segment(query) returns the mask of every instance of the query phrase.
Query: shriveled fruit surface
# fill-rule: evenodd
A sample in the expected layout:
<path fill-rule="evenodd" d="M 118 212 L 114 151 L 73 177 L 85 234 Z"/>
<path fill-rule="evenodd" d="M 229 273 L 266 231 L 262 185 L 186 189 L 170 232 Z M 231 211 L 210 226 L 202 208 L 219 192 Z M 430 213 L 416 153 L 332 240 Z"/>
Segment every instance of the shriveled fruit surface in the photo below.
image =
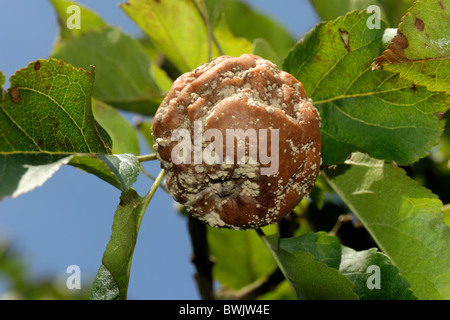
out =
<path fill-rule="evenodd" d="M 298 80 L 288 73 L 278 70 L 274 64 L 255 55 L 245 54 L 239 57 L 222 56 L 178 78 L 156 113 L 152 128 L 157 152 L 163 168 L 167 171 L 166 184 L 174 199 L 186 207 L 191 214 L 212 226 L 240 229 L 257 228 L 276 222 L 293 209 L 301 199 L 308 195 L 316 180 L 321 162 L 320 116 Z"/>

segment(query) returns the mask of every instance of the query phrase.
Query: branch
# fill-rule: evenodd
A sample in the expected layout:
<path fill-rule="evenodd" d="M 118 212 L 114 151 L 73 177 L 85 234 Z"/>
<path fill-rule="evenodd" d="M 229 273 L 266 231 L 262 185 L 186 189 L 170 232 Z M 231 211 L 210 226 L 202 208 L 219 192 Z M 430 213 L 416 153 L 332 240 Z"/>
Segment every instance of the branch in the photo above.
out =
<path fill-rule="evenodd" d="M 205 224 L 197 219 L 189 215 L 188 220 L 188 226 L 193 248 L 192 261 L 196 268 L 196 273 L 194 276 L 202 299 L 207 300 L 215 299 L 213 287 L 213 283 L 212 268 L 214 263 L 209 254 L 209 248 L 207 236 L 207 229 Z"/>
<path fill-rule="evenodd" d="M 224 292 L 221 298 L 227 299 L 242 300 L 254 300 L 265 294 L 274 290 L 281 282 L 285 280 L 285 278 L 283 274 L 278 267 L 274 272 L 264 279 L 260 279 L 254 282 L 235 292 L 229 291 Z"/>
<path fill-rule="evenodd" d="M 140 162 L 144 162 L 148 161 L 157 160 L 157 155 L 156 153 L 152 153 L 154 154 L 142 155 L 137 157 L 138 161 Z"/>
<path fill-rule="evenodd" d="M 299 228 L 300 224 L 298 220 L 298 217 L 293 210 L 281 219 L 278 223 L 280 238 L 289 238 L 294 236 L 296 230 Z"/>
<path fill-rule="evenodd" d="M 209 61 L 211 61 L 212 57 L 212 50 L 210 41 L 211 39 L 214 43 L 220 55 L 224 55 L 224 53 L 220 44 L 215 36 L 213 30 L 212 32 L 212 27 L 210 23 L 209 18 L 206 13 L 203 12 L 203 11 L 195 0 L 191 0 L 199 13 L 201 17 L 204 22 L 207 29 L 209 42 L 208 45 L 208 51 Z"/>

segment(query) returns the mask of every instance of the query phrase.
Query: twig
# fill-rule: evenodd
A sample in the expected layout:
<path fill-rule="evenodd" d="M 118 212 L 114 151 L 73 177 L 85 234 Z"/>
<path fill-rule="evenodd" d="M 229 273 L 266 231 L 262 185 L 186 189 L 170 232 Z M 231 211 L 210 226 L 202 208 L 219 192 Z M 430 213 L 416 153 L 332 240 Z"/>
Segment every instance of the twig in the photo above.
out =
<path fill-rule="evenodd" d="M 237 291 L 233 291 L 229 290 L 223 291 L 222 298 L 227 299 L 246 300 L 250 300 L 255 299 L 259 297 L 264 294 L 274 290 L 285 278 L 283 274 L 278 267 L 274 272 L 267 277 L 263 279 L 259 279 L 241 289 Z M 259 228 L 254 230 L 265 244 L 267 241 L 266 235 L 262 229 Z"/>
<path fill-rule="evenodd" d="M 148 161 L 157 160 L 157 156 L 156 153 L 152 153 L 154 154 L 142 155 L 137 157 L 138 161 L 140 162 L 144 162 Z"/>
<path fill-rule="evenodd" d="M 211 62 L 212 60 L 212 28 L 210 18 L 207 14 L 204 14 L 203 20 L 204 20 L 207 29 L 208 45 L 208 61 Z M 202 4 L 205 9 L 206 7 L 206 5 L 204 0 L 202 0 Z M 199 8 L 196 9 L 199 10 Z"/>
<path fill-rule="evenodd" d="M 211 300 L 215 298 L 213 287 L 213 283 L 212 268 L 214 263 L 209 254 L 209 248 L 207 236 L 207 229 L 205 224 L 197 219 L 189 215 L 188 222 L 188 226 L 193 248 L 192 261 L 196 268 L 196 274 L 194 275 L 200 295 L 205 300 Z"/>
<path fill-rule="evenodd" d="M 298 217 L 293 210 L 284 217 L 278 223 L 280 238 L 289 238 L 293 236 L 294 236 L 295 232 L 299 227 L 300 225 L 298 221 Z"/>
<path fill-rule="evenodd" d="M 212 30 L 212 25 L 211 27 L 209 19 L 207 16 L 200 7 L 196 1 L 197 0 L 191 0 L 199 13 L 207 28 L 208 33 L 208 37 L 210 36 L 216 47 L 220 55 L 224 55 L 224 53 L 219 43 Z M 209 54 L 211 51 L 209 47 L 209 49 Z M 211 60 L 212 57 L 208 60 L 212 61 Z M 212 53 L 210 55 L 212 56 Z M 209 45 L 210 47 L 210 42 Z"/>
<path fill-rule="evenodd" d="M 159 186 L 160 186 L 163 179 L 166 173 L 164 169 L 162 169 L 155 180 L 150 189 L 143 199 L 142 202 L 141 208 L 142 212 L 138 217 L 138 229 L 139 229 L 145 212 L 150 202 Z"/>
<path fill-rule="evenodd" d="M 155 177 L 144 169 L 144 168 L 141 167 L 140 169 L 141 173 L 142 173 L 150 179 L 154 181 L 156 181 L 156 177 Z M 166 192 L 169 193 L 169 190 L 163 185 L 165 184 L 160 184 L 160 186 L 158 186 Z"/>
<path fill-rule="evenodd" d="M 256 299 L 266 293 L 273 291 L 285 278 L 283 274 L 278 267 L 275 271 L 266 278 L 258 280 L 254 282 L 235 292 L 228 292 L 223 295 L 223 299 L 248 300 L 252 300 Z"/>
<path fill-rule="evenodd" d="M 164 169 L 162 169 L 156 178 L 148 193 L 147 194 L 144 198 L 142 204 L 143 202 L 143 208 L 146 208 L 150 202 L 159 186 L 160 186 L 163 179 L 166 173 Z"/>

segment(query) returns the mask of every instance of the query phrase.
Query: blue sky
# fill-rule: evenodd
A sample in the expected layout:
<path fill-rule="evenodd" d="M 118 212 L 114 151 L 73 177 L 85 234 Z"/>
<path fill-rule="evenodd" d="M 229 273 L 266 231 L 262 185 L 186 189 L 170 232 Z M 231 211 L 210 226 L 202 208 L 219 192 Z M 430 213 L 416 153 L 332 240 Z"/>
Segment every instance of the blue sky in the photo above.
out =
<path fill-rule="evenodd" d="M 32 278 L 56 275 L 61 286 L 65 286 L 67 266 L 74 264 L 80 266 L 82 279 L 90 282 L 100 266 L 102 256 L 110 237 L 113 216 L 120 197 L 118 190 L 94 176 L 82 172 L 70 166 L 65 166 L 42 186 L 15 199 L 8 198 L 0 202 L 0 238 L 10 241 L 24 256 L 29 265 Z M 191 247 L 185 219 L 175 212 L 172 199 L 162 191 L 158 190 L 143 219 L 133 259 L 128 294 L 129 299 L 199 299 L 193 276 L 194 269 L 190 261 Z M 48 58 L 57 33 L 56 17 L 48 0 L 15 0 L 4 1 L 0 13 L 0 29 L 2 36 L 0 47 L 0 69 L 7 79 L 5 89 L 9 86 L 8 78 L 18 70 L 39 58 Z M 307 0 L 246 0 L 257 9 L 273 17 L 280 22 L 298 38 L 318 23 L 318 18 Z M 121 0 L 83 1 L 77 1 L 94 10 L 112 25 L 120 26 L 123 30 L 132 35 L 139 34 L 139 28 L 117 7 Z M 142 195 L 148 191 L 151 181 L 141 176 L 133 187 Z M 159 170 L 159 162 L 146 163 L 146 169 L 156 175 Z M 7 280 L 0 275 L 0 298 L 7 288 Z M 143 148 L 142 153 L 149 151 Z"/>

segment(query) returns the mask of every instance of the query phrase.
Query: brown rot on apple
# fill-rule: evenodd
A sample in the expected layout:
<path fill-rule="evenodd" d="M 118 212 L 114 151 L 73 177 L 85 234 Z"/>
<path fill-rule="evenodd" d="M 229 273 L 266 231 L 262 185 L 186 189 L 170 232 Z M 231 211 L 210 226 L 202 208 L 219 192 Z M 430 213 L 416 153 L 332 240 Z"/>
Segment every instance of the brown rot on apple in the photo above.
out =
<path fill-rule="evenodd" d="M 252 54 L 245 54 L 239 57 L 222 56 L 189 72 L 182 75 L 176 80 L 155 115 L 152 127 L 156 150 L 162 167 L 167 173 L 165 183 L 174 199 L 185 207 L 194 216 L 212 226 L 240 229 L 257 228 L 277 222 L 288 213 L 305 197 L 309 195 L 318 175 L 321 161 L 320 117 L 300 82 L 290 74 L 280 70 L 271 62 Z"/>

